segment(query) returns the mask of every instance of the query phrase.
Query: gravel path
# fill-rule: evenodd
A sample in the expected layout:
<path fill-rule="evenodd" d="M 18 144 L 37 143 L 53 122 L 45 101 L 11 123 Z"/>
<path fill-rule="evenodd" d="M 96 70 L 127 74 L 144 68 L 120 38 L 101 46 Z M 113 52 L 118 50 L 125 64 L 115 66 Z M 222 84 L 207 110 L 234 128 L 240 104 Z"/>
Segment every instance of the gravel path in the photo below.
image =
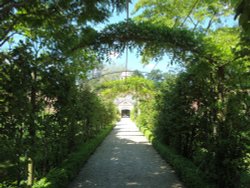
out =
<path fill-rule="evenodd" d="M 91 157 L 85 165 L 76 179 L 70 184 L 69 188 L 93 188 L 91 187 L 110 188 L 137 187 L 146 188 L 184 188 L 184 187 L 177 178 L 174 172 L 157 153 L 152 146 L 133 123 L 129 119 L 125 118 L 120 121 L 108 137 L 103 142 L 101 145 Z"/>

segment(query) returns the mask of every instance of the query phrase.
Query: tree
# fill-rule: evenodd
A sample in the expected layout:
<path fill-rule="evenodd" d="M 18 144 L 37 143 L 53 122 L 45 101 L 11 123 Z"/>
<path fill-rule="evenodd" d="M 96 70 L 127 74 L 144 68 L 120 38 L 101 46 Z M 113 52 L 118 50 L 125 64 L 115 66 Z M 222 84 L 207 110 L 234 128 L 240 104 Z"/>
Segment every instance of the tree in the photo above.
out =
<path fill-rule="evenodd" d="M 68 50 L 80 40 L 87 40 L 86 35 L 90 36 L 93 29 L 86 25 L 87 22 L 101 23 L 110 16 L 111 10 L 116 9 L 119 13 L 125 6 L 125 0 L 111 0 L 107 1 L 103 0 L 91 1 L 74 1 L 70 0 L 58 1 L 34 1 L 30 0 L 26 1 L 22 0 L 14 1 L 3 0 L 0 5 L 0 15 L 2 21 L 0 25 L 0 47 L 14 37 L 17 34 L 27 37 L 34 34 L 44 40 L 41 41 L 45 44 L 49 44 L 54 43 L 49 47 L 54 49 L 58 48 Z M 80 36 L 84 36 L 84 38 L 80 38 Z"/>
<path fill-rule="evenodd" d="M 155 84 L 162 82 L 164 79 L 164 74 L 158 69 L 154 70 L 151 71 L 151 72 L 147 74 L 147 79 L 154 81 Z"/>
<path fill-rule="evenodd" d="M 239 23 L 243 28 L 248 35 L 250 34 L 250 22 L 249 24 L 250 18 L 250 14 L 248 10 L 250 9 L 250 2 L 246 0 L 238 0 L 236 6 L 235 13 L 236 11 L 235 20 L 239 15 Z"/>
<path fill-rule="evenodd" d="M 144 77 L 143 73 L 141 71 L 137 70 L 133 71 L 133 76 L 140 77 Z"/>
<path fill-rule="evenodd" d="M 211 1 L 189 0 L 170 0 L 166 1 L 166 0 L 155 1 L 143 0 L 139 0 L 135 6 L 134 13 L 139 13 L 139 15 L 135 17 L 135 21 L 144 21 L 148 22 L 167 26 L 171 28 L 176 27 L 183 27 L 188 28 L 195 31 L 202 31 L 206 32 L 210 30 L 216 26 L 223 26 L 219 23 L 223 22 L 222 16 L 232 15 L 233 11 L 229 3 L 216 0 Z"/>

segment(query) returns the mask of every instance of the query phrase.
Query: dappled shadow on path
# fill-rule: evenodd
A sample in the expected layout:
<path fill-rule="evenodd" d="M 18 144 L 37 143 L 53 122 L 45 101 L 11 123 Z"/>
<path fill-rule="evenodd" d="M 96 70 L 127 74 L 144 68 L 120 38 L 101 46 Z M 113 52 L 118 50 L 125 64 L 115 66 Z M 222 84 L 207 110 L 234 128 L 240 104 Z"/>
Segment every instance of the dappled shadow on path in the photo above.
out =
<path fill-rule="evenodd" d="M 98 149 L 85 166 L 79 175 L 79 176 L 70 186 L 70 188 L 91 187 L 116 188 L 125 187 L 172 188 L 181 188 L 183 187 L 176 177 L 173 170 L 163 161 L 143 135 L 133 123 L 128 119 L 124 119 L 120 122 L 117 125 L 111 133 Z"/>

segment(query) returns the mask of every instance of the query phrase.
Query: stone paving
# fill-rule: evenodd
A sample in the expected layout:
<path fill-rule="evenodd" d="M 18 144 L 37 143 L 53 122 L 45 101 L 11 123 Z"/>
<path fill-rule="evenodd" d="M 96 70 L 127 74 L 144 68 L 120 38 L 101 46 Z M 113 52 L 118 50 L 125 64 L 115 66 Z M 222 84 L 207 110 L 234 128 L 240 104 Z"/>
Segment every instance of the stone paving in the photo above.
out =
<path fill-rule="evenodd" d="M 123 118 L 116 126 L 111 133 L 97 149 L 82 169 L 78 176 L 69 186 L 69 188 L 90 188 L 94 187 L 105 188 L 142 187 L 140 188 L 185 188 L 177 178 L 174 171 L 165 162 L 153 148 L 152 146 L 129 118 Z"/>

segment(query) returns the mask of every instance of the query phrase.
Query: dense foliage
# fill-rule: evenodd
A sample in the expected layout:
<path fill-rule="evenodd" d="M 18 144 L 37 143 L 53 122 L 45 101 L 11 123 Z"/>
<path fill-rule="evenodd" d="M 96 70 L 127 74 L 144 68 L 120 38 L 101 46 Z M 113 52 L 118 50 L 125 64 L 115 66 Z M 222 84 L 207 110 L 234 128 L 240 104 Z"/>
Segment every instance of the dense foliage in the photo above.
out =
<path fill-rule="evenodd" d="M 139 13 L 135 18 L 135 20 L 149 22 L 154 24 L 167 26 L 173 28 L 177 27 L 180 28 L 188 28 L 194 31 L 199 31 L 206 32 L 215 27 L 221 24 L 222 20 L 222 15 L 228 15 L 233 12 L 232 8 L 228 5 L 231 4 L 227 1 L 215 0 L 210 1 L 190 0 L 159 0 L 155 1 L 149 0 L 139 0 L 136 4 L 134 12 Z"/>
<path fill-rule="evenodd" d="M 193 161 L 200 169 L 207 174 L 208 179 L 218 187 L 245 187 L 249 186 L 249 182 L 246 184 L 241 183 L 241 179 L 248 170 L 250 165 L 249 161 L 250 127 L 250 114 L 249 107 L 250 103 L 249 82 L 249 61 L 244 58 L 235 58 L 234 53 L 229 49 L 236 42 L 234 31 L 225 30 L 215 32 L 213 36 L 206 39 L 215 44 L 216 50 L 207 48 L 207 52 L 211 54 L 211 60 L 200 57 L 193 57 L 188 63 L 184 72 L 179 74 L 177 78 L 171 77 L 167 78 L 161 85 L 161 89 L 154 101 L 147 101 L 141 105 L 141 114 L 137 119 L 138 123 L 147 127 L 154 131 L 157 138 L 183 156 Z M 227 46 L 223 45 L 227 40 Z M 218 36 L 220 40 L 216 39 Z"/>
<path fill-rule="evenodd" d="M 85 0 L 81 1 L 67 0 L 55 1 L 35 0 L 15 0 L 17 1 L 2 0 L 0 3 L 0 16 L 2 21 L 0 24 L 0 47 L 14 38 L 17 34 L 25 37 L 38 36 L 42 43 L 55 50 L 61 50 L 65 52 L 70 49 L 80 41 L 82 40 L 86 42 L 90 39 L 91 32 L 95 30 L 86 23 L 97 23 L 104 22 L 111 14 L 112 10 L 120 11 L 124 9 L 125 0 L 95 0 L 91 1 Z"/>
<path fill-rule="evenodd" d="M 86 85 L 77 85 L 78 78 L 79 74 L 75 74 L 75 70 L 73 65 L 64 64 L 63 60 L 57 61 L 42 53 L 38 58 L 34 57 L 32 50 L 28 44 L 21 44 L 10 53 L 1 53 L 1 100 L 1 106 L 4 107 L 1 111 L 1 163 L 1 180 L 6 181 L 12 181 L 17 180 L 16 185 L 22 180 L 26 179 L 28 158 L 36 165 L 34 170 L 37 178 L 41 177 L 46 174 L 49 170 L 62 162 L 66 156 L 74 150 L 76 146 L 92 137 L 101 129 L 112 122 L 115 117 L 115 109 L 113 105 L 100 99 L 96 94 L 90 91 Z M 86 59 L 85 63 L 89 60 Z"/>
<path fill-rule="evenodd" d="M 103 128 L 114 120 L 115 111 L 113 104 L 100 98 L 86 83 L 88 73 L 100 64 L 93 52 L 87 49 L 71 50 L 81 41 L 87 43 L 92 40 L 91 36 L 94 29 L 89 25 L 103 22 L 110 16 L 113 10 L 121 11 L 125 4 L 125 0 L 113 0 L 79 1 L 65 0 L 61 1 L 25 0 L 10 1 L 4 0 L 0 2 L 0 15 L 1 19 L 0 28 L 0 102 L 0 128 L 1 132 L 0 137 L 1 150 L 0 167 L 0 176 L 1 182 L 0 187 L 9 185 L 20 187 L 27 185 L 31 186 L 34 180 L 44 176 L 50 169 L 58 166 L 79 144 L 88 140 Z"/>
<path fill-rule="evenodd" d="M 206 31 L 207 35 L 201 35 L 198 54 L 193 50 L 189 56 L 185 56 L 182 61 L 185 65 L 186 70 L 178 75 L 177 78 L 171 77 L 166 79 L 161 85 L 161 89 L 154 99 L 156 100 L 146 101 L 140 105 L 141 114 L 137 119 L 138 123 L 151 129 L 159 140 L 166 145 L 171 147 L 178 153 L 186 158 L 190 159 L 195 165 L 205 173 L 208 180 L 217 187 L 249 187 L 249 170 L 250 164 L 249 160 L 250 130 L 249 108 L 250 104 L 249 81 L 249 41 L 247 33 L 236 28 L 229 28 L 222 25 Z M 167 5 L 171 1 L 140 1 L 148 4 L 137 4 L 145 11 L 137 17 L 137 20 L 147 19 L 147 22 L 155 22 L 159 25 L 165 24 L 168 26 L 174 20 L 174 16 L 168 15 L 161 20 L 150 11 L 162 11 L 162 6 Z M 201 9 L 188 8 L 188 5 L 184 5 L 177 8 L 183 9 L 187 12 L 198 13 Z M 182 17 L 178 20 L 182 22 L 187 18 L 190 22 L 190 17 Z M 243 14 L 248 14 L 244 11 L 247 6 L 242 7 Z M 151 53 L 150 56 L 157 56 L 161 54 Z M 241 4 L 247 4 L 245 0 Z M 170 14 L 176 10 L 170 10 Z M 184 27 L 184 25 L 175 27 Z M 213 5 L 217 8 L 220 6 Z M 175 28 L 172 23 L 171 27 Z M 245 23 L 244 27 L 248 27 Z M 217 3 L 220 1 L 213 1 Z"/>

